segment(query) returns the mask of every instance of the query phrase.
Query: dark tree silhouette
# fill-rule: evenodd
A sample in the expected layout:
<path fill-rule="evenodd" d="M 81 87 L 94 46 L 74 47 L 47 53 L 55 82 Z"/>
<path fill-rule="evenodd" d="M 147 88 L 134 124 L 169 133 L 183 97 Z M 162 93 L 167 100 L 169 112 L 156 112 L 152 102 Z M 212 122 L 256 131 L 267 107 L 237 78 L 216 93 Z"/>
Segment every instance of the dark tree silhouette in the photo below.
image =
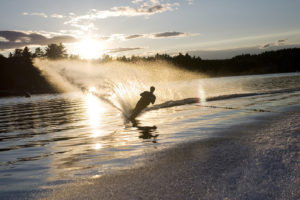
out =
<path fill-rule="evenodd" d="M 25 46 L 22 52 L 22 58 L 26 61 L 24 62 L 30 63 L 32 58 L 32 54 L 27 46 Z"/>
<path fill-rule="evenodd" d="M 70 60 L 80 60 L 80 59 L 79 55 L 75 55 L 71 54 L 69 57 Z"/>
<path fill-rule="evenodd" d="M 180 68 L 186 69 L 191 71 L 203 73 L 210 76 L 221 76 L 244 75 L 253 74 L 276 73 L 291 72 L 300 71 L 300 48 L 295 48 L 293 49 L 284 49 L 275 51 L 271 51 L 256 55 L 252 55 L 248 54 L 236 56 L 230 59 L 216 60 L 203 60 L 199 57 L 193 57 L 186 53 L 186 54 L 179 53 L 178 55 L 172 56 L 165 54 L 157 54 L 153 56 L 144 57 L 134 56 L 128 57 L 122 56 L 115 59 L 108 55 L 105 55 L 96 62 L 110 62 L 116 60 L 120 62 L 132 63 L 145 62 L 153 63 L 159 61 L 164 61 L 172 64 Z M 75 55 L 67 56 L 65 47 L 61 44 L 50 44 L 45 48 L 45 53 L 40 47 L 36 48 L 34 53 L 32 54 L 28 47 L 21 49 L 15 49 L 14 52 L 9 54 L 8 59 L 0 54 L 0 96 L 24 94 L 24 92 L 37 93 L 42 93 L 57 92 L 46 80 L 38 69 L 33 66 L 32 61 L 33 58 L 54 59 L 79 59 L 79 57 Z"/>
<path fill-rule="evenodd" d="M 199 57 L 191 57 L 187 52 L 184 56 L 181 52 L 178 55 L 172 56 L 165 54 L 156 54 L 155 56 L 143 57 L 132 56 L 128 58 L 124 57 L 126 56 L 116 58 L 117 61 L 131 63 L 136 63 L 137 61 L 154 62 L 161 60 L 166 61 L 173 64 L 179 68 L 183 68 L 191 71 L 203 73 L 207 75 L 214 76 L 227 76 L 236 75 L 257 74 L 270 73 L 291 72 L 300 71 L 300 48 L 295 48 L 293 49 L 284 49 L 275 51 L 265 52 L 261 54 L 255 55 L 246 54 L 237 56 L 230 59 L 216 60 L 203 60 Z"/>
<path fill-rule="evenodd" d="M 22 49 L 15 49 L 14 53 L 13 53 L 12 57 L 22 57 Z"/>
<path fill-rule="evenodd" d="M 10 54 L 9 58 L 4 57 L 0 55 L 0 96 L 9 96 L 13 95 L 14 96 L 19 95 L 23 96 L 26 92 L 33 93 L 47 93 L 51 92 L 52 93 L 56 91 L 41 74 L 39 70 L 33 66 L 32 61 L 32 54 L 27 46 L 23 49 L 15 49 L 14 54 Z"/>
<path fill-rule="evenodd" d="M 127 62 L 127 60 L 126 56 L 121 56 L 123 57 L 117 57 L 116 60 L 122 62 Z"/>
<path fill-rule="evenodd" d="M 38 46 L 35 50 L 34 55 L 33 53 L 33 58 L 40 57 L 44 57 L 45 55 L 44 51 L 39 47 Z"/>
<path fill-rule="evenodd" d="M 105 54 L 105 56 L 104 54 L 100 60 L 102 61 L 100 62 L 110 62 L 114 59 L 110 56 Z"/>
<path fill-rule="evenodd" d="M 61 42 L 60 44 L 56 45 L 58 44 L 50 44 L 46 47 L 45 52 L 46 50 L 45 56 L 49 59 L 60 59 L 67 58 L 67 55 L 65 47 Z"/>

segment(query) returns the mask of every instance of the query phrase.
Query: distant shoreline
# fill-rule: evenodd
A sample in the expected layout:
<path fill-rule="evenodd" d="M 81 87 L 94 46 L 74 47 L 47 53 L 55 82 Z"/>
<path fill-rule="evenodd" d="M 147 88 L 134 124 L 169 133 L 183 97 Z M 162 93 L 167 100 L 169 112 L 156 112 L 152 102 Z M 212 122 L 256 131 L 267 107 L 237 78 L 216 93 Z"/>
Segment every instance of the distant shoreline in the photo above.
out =
<path fill-rule="evenodd" d="M 122 62 L 135 65 L 146 63 L 160 64 L 160 62 L 164 62 L 169 63 L 177 68 L 205 75 L 209 77 L 222 77 L 246 75 L 253 75 L 266 74 L 300 72 L 300 48 L 295 48 L 293 49 L 285 49 L 274 51 L 265 52 L 257 55 L 251 55 L 249 54 L 236 56 L 230 59 L 216 60 L 203 60 L 199 57 L 193 57 L 188 54 L 180 54 L 175 56 L 171 56 L 166 54 L 157 54 L 154 56 L 145 57 L 131 56 L 130 58 L 124 57 L 118 57 L 114 59 L 107 55 L 101 59 L 92 61 L 92 63 L 98 64 L 112 62 Z M 83 61 L 77 57 L 65 55 L 64 50 L 61 55 L 52 55 L 47 58 L 47 54 L 39 54 L 40 57 L 30 52 L 26 46 L 24 50 L 18 49 L 8 59 L 0 54 L 0 97 L 19 95 L 21 96 L 25 93 L 35 94 L 52 93 L 58 93 L 59 91 L 43 76 L 41 71 L 34 66 L 32 60 L 35 58 L 40 58 L 52 60 L 56 60 L 60 59 L 74 61 Z"/>

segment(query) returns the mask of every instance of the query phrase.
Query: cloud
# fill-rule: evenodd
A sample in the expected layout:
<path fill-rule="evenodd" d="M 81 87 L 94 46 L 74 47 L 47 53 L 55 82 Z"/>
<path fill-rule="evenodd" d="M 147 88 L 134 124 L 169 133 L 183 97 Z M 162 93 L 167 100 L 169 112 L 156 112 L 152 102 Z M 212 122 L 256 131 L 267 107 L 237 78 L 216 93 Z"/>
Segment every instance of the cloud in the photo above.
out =
<path fill-rule="evenodd" d="M 59 14 L 53 14 L 49 17 L 56 18 L 60 18 L 58 19 L 64 18 L 64 16 Z"/>
<path fill-rule="evenodd" d="M 144 1 L 142 0 L 132 0 L 131 2 L 134 4 L 138 4 Z"/>
<path fill-rule="evenodd" d="M 286 45 L 288 41 L 288 39 L 281 39 L 279 40 L 275 41 L 277 42 L 265 44 L 260 46 L 260 49 L 271 48 L 269 47 L 279 46 Z"/>
<path fill-rule="evenodd" d="M 116 53 L 128 51 L 139 50 L 143 48 L 137 47 L 134 48 L 119 48 L 109 49 L 108 48 L 107 53 Z"/>
<path fill-rule="evenodd" d="M 4 41 L 0 39 L 0 48 L 1 50 L 14 48 L 18 48 L 30 45 L 46 45 L 52 43 L 72 43 L 77 41 L 77 39 L 71 36 L 65 35 L 58 36 L 54 36 L 49 38 L 42 35 L 38 33 L 28 33 L 17 31 L 0 31 L 0 37 L 5 39 Z"/>
<path fill-rule="evenodd" d="M 99 29 L 93 24 L 95 23 L 87 22 L 89 23 L 80 24 L 76 24 L 76 23 L 71 26 L 73 26 L 78 28 L 83 31 L 94 31 Z"/>
<path fill-rule="evenodd" d="M 190 6 L 191 5 L 194 4 L 194 0 L 186 0 Z"/>
<path fill-rule="evenodd" d="M 46 18 L 48 17 L 45 13 L 39 12 L 27 13 L 29 12 L 23 12 L 23 15 L 34 16 L 38 16 Z"/>
<path fill-rule="evenodd" d="M 99 37 L 99 39 L 104 40 L 112 40 L 110 41 L 117 40 L 121 40 L 121 41 L 134 39 L 141 38 L 153 39 L 160 38 L 177 37 L 186 37 L 198 35 L 198 34 L 193 33 L 189 33 L 179 32 L 174 31 L 172 32 L 166 32 L 142 34 L 138 34 L 126 35 L 128 36 L 121 34 L 113 34 L 109 36 L 103 36 Z"/>
<path fill-rule="evenodd" d="M 282 40 L 278 40 L 276 43 L 277 46 L 284 45 L 288 42 L 288 39 L 280 39 Z"/>
<path fill-rule="evenodd" d="M 61 14 L 57 14 L 55 13 L 50 15 L 50 16 L 44 13 L 40 12 L 32 12 L 34 13 L 23 12 L 22 14 L 26 16 L 37 16 L 45 18 L 49 18 L 48 17 L 61 19 L 67 17 L 62 15 Z"/>
<path fill-rule="evenodd" d="M 93 9 L 89 10 L 87 14 L 83 15 L 75 16 L 77 15 L 69 15 L 70 19 L 65 22 L 65 24 L 69 24 L 69 25 L 78 27 L 78 25 L 82 25 L 82 23 L 86 23 L 88 21 L 100 19 L 104 19 L 114 17 L 120 17 L 125 16 L 123 17 L 145 16 L 150 16 L 155 14 L 162 13 L 168 11 L 172 11 L 178 9 L 179 5 L 179 3 L 169 3 L 169 1 L 159 0 L 153 0 L 143 1 L 136 0 L 131 2 L 135 5 L 134 7 L 126 6 L 113 7 L 107 10 L 101 10 Z"/>
<path fill-rule="evenodd" d="M 128 39 L 133 39 L 145 36 L 142 34 L 134 34 L 132 35 L 126 36 L 125 39 L 130 40 Z"/>
<path fill-rule="evenodd" d="M 204 50 L 188 51 L 188 53 L 192 56 L 199 56 L 203 59 L 228 59 L 238 55 L 247 54 L 258 54 L 262 53 L 266 51 L 274 51 L 282 49 L 291 48 L 300 48 L 300 44 L 287 44 L 289 45 L 275 46 L 269 46 L 268 49 L 264 49 L 260 46 L 246 47 L 233 49 L 215 50 Z"/>
<path fill-rule="evenodd" d="M 0 42 L 9 42 L 9 40 L 5 39 L 7 38 L 1 37 L 0 38 Z"/>
<path fill-rule="evenodd" d="M 103 36 L 99 37 L 100 39 L 105 40 L 121 40 L 121 41 L 125 40 L 129 40 L 138 38 L 142 38 L 153 39 L 160 38 L 177 37 L 186 37 L 198 35 L 198 34 L 193 33 L 189 33 L 179 32 L 174 31 L 172 32 L 166 32 L 154 33 L 142 34 L 138 34 L 126 35 L 128 36 L 121 34 L 113 34 L 109 36 Z"/>
<path fill-rule="evenodd" d="M 174 32 L 166 32 L 156 33 L 152 34 L 152 37 L 157 38 L 172 37 L 181 37 L 190 35 L 186 33 L 173 31 Z"/>
<path fill-rule="evenodd" d="M 99 39 L 102 40 L 110 40 L 112 38 L 109 36 L 100 36 Z"/>
<path fill-rule="evenodd" d="M 260 47 L 260 49 L 268 48 L 274 45 L 271 43 L 267 43 L 269 44 L 265 44 Z"/>

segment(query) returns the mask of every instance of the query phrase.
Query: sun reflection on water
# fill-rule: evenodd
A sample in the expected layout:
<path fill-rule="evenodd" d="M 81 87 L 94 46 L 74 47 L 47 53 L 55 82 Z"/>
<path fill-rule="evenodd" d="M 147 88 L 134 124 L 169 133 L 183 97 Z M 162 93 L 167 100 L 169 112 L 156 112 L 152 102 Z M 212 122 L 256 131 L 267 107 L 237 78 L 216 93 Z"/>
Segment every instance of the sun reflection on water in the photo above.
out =
<path fill-rule="evenodd" d="M 205 92 L 201 86 L 201 84 L 198 89 L 198 92 L 199 102 L 201 105 L 205 105 L 206 101 L 206 96 Z"/>
<path fill-rule="evenodd" d="M 102 144 L 98 143 L 96 143 L 94 147 L 95 150 L 98 150 L 102 148 Z"/>
<path fill-rule="evenodd" d="M 91 87 L 89 90 L 89 92 L 86 97 L 87 114 L 88 118 L 89 124 L 92 130 L 92 134 L 91 137 L 96 138 L 102 135 L 103 135 L 103 132 L 101 130 L 101 123 L 103 114 L 105 110 L 105 108 L 99 99 L 95 96 L 92 94 L 97 91 L 96 90 L 95 87 Z"/>

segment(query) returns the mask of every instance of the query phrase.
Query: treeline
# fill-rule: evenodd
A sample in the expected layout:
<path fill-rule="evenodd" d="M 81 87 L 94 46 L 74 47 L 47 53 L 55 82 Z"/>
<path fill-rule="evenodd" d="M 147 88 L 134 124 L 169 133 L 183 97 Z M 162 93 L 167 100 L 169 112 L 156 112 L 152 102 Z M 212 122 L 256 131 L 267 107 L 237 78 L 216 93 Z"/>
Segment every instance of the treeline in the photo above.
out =
<path fill-rule="evenodd" d="M 17 49 L 12 53 L 9 54 L 8 58 L 7 58 L 0 54 L 0 96 L 28 96 L 28 94 L 53 93 L 56 92 L 55 88 L 48 82 L 38 69 L 33 66 L 32 59 L 35 57 L 39 57 L 40 55 L 31 52 L 27 46 L 23 49 Z"/>
<path fill-rule="evenodd" d="M 240 75 L 255 74 L 274 73 L 293 72 L 300 71 L 300 48 L 296 48 L 292 49 L 286 49 L 266 52 L 256 55 L 245 54 L 234 57 L 230 59 L 216 60 L 204 60 L 199 57 L 191 56 L 188 54 L 180 54 L 173 56 L 166 54 L 157 54 L 153 56 L 143 57 L 137 56 L 125 57 L 125 56 L 114 58 L 108 55 L 104 55 L 102 58 L 92 61 L 98 63 L 102 63 L 116 61 L 135 64 L 145 62 L 152 62 L 163 61 L 171 63 L 179 68 L 183 68 L 192 71 L 206 74 L 212 76 L 223 76 Z M 23 49 L 15 49 L 7 58 L 0 54 L 0 96 L 23 94 L 26 92 L 35 93 L 51 93 L 56 91 L 41 74 L 39 70 L 33 66 L 32 60 L 35 58 L 50 59 L 61 59 L 80 60 L 79 56 L 75 55 L 68 55 L 65 46 L 62 44 L 50 44 L 44 49 L 38 47 L 32 53 L 27 46 Z"/>
<path fill-rule="evenodd" d="M 150 62 L 154 62 L 160 60 L 166 61 L 171 63 L 180 68 L 182 68 L 196 72 L 204 73 L 211 76 L 220 76 L 243 75 L 257 74 L 276 73 L 293 72 L 300 71 L 300 48 L 295 48 L 293 49 L 286 49 L 274 51 L 265 52 L 257 55 L 253 55 L 247 54 L 236 56 L 230 59 L 214 60 L 204 60 L 199 57 L 191 56 L 188 54 L 180 54 L 175 56 L 171 56 L 167 54 L 157 54 L 154 56 L 146 57 L 142 57 L 132 56 L 128 58 L 124 56 L 115 59 L 122 62 L 132 63 L 136 63 L 142 61 Z M 111 57 L 104 57 L 104 61 L 109 60 L 107 61 L 113 60 Z"/>

